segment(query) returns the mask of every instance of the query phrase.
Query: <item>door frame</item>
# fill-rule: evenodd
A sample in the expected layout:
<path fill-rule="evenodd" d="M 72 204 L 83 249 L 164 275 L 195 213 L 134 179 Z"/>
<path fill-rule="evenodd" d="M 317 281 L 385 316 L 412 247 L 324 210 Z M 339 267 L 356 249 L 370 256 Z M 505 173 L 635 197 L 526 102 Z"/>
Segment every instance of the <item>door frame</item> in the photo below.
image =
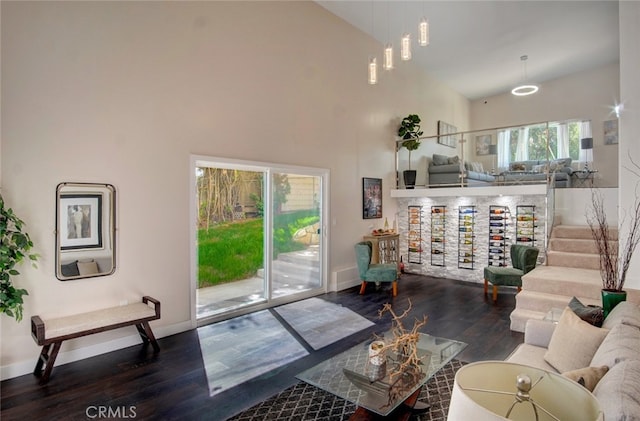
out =
<path fill-rule="evenodd" d="M 329 208 L 329 191 L 330 173 L 328 169 L 263 162 L 233 159 L 203 155 L 190 155 L 189 170 L 189 224 L 190 238 L 190 315 L 192 328 L 242 315 L 325 293 L 328 289 L 328 248 L 329 240 L 328 221 L 330 221 Z M 271 298 L 271 258 L 264 258 L 267 296 L 265 302 L 252 305 L 207 318 L 198 320 L 196 312 L 197 298 L 196 294 L 198 274 L 197 214 L 196 167 L 207 166 L 265 173 L 264 222 L 264 250 L 265 256 L 271 256 L 272 244 L 272 188 L 271 177 L 272 173 L 292 173 L 317 177 L 321 178 L 321 184 L 320 247 L 320 276 L 321 284 L 319 288 L 306 291 L 297 294 L 275 298 Z"/>

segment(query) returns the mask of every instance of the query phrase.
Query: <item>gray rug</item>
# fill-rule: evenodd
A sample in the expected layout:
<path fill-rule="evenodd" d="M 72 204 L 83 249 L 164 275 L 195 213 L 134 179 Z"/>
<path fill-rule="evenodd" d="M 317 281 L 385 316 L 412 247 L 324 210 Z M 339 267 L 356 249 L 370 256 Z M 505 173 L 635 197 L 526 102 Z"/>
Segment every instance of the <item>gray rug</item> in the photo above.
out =
<path fill-rule="evenodd" d="M 261 311 L 222 322 L 202 327 L 197 330 L 210 392 L 212 396 L 234 386 L 298 359 L 309 354 L 304 347 L 294 338 L 268 310 Z"/>
<path fill-rule="evenodd" d="M 283 305 L 274 309 L 315 351 L 321 348 L 376 324 L 340 305 L 317 298 L 310 298 L 305 300 Z"/>
<path fill-rule="evenodd" d="M 293 421 L 333 421 L 346 420 L 357 410 L 355 405 L 330 393 L 303 382 L 300 382 L 293 386 L 257 405 L 233 417 L 230 421 Z M 456 360 L 452 360 L 430 379 L 422 390 L 418 400 L 430 403 L 431 407 L 428 412 L 413 416 L 411 420 L 428 421 L 446 421 L 455 374 L 465 363 Z"/>

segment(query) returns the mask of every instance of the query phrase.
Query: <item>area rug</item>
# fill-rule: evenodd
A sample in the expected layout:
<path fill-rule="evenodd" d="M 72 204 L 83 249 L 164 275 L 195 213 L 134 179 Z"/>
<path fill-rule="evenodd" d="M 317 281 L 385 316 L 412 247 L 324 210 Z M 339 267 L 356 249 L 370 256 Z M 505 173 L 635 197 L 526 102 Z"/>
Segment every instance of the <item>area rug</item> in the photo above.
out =
<path fill-rule="evenodd" d="M 282 325 L 268 310 L 261 311 L 218 323 L 198 328 L 198 335 L 204 364 L 211 396 L 279 367 L 283 366 L 308 354 L 306 350 Z"/>
<path fill-rule="evenodd" d="M 233 417 L 230 421 L 260 421 L 264 420 L 275 421 L 317 421 L 321 420 L 330 421 L 347 420 L 355 411 L 357 406 L 330 393 L 303 382 L 300 382 L 293 386 L 257 405 Z M 422 390 L 418 400 L 432 404 L 430 410 L 422 414 L 416 415 L 411 420 L 430 421 L 445 421 L 447 417 L 455 375 L 458 369 L 467 364 L 457 360 L 453 360 L 433 376 Z"/>
<path fill-rule="evenodd" d="M 304 300 L 284 305 L 274 309 L 315 351 L 321 348 L 376 324 L 350 310 L 340 305 L 317 298 L 310 298 Z"/>

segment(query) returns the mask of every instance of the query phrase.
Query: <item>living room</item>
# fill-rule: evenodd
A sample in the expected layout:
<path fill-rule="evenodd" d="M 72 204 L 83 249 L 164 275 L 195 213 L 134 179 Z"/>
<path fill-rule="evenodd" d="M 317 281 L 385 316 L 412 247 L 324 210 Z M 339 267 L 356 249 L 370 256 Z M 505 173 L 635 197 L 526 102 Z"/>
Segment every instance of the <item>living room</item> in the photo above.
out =
<path fill-rule="evenodd" d="M 353 284 L 355 263 L 353 244 L 370 231 L 371 221 L 361 219 L 360 189 L 363 176 L 383 179 L 384 214 L 392 220 L 399 208 L 390 191 L 395 182 L 393 137 L 401 116 L 418 112 L 428 135 L 435 135 L 438 120 L 450 121 L 463 130 L 573 118 L 591 118 L 595 139 L 616 100 L 626 106 L 620 118 L 620 145 L 603 146 L 601 137 L 594 153 L 594 165 L 607 182 L 602 187 L 618 187 L 621 208 L 628 208 L 635 185 L 621 170 L 640 147 L 632 138 L 640 129 L 638 83 L 634 74 L 640 63 L 636 49 L 638 4 L 620 3 L 620 62 L 545 83 L 538 95 L 516 102 L 507 94 L 471 101 L 410 64 L 399 66 L 376 87 L 368 86 L 362 75 L 368 52 L 378 49 L 380 43 L 312 2 L 272 2 L 122 3 L 2 2 L 2 197 L 25 220 L 39 256 L 38 268 L 23 266 L 17 283 L 26 290 L 24 322 L 18 323 L 3 316 L 1 354 L 2 380 L 30 373 L 40 351 L 30 335 L 28 320 L 38 314 L 61 316 L 136 301 L 141 294 L 156 297 L 163 303 L 163 316 L 152 325 L 159 339 L 194 329 L 190 209 L 190 158 L 193 154 L 330 169 L 328 278 Z M 117 271 L 110 276 L 61 283 L 55 277 L 55 188 L 61 182 L 111 183 L 117 187 L 118 244 Z M 124 329 L 71 341 L 61 350 L 60 363 L 76 361 L 139 343 L 135 335 Z M 630 274 L 628 287 L 640 289 L 640 278 Z M 447 155 L 452 148 L 431 145 Z"/>

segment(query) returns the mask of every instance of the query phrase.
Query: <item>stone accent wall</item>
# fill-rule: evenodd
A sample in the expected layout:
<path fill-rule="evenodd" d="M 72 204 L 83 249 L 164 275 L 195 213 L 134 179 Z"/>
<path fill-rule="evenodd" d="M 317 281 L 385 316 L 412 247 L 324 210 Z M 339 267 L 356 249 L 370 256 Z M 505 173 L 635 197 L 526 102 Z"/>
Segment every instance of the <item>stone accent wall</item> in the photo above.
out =
<path fill-rule="evenodd" d="M 509 209 L 506 231 L 507 243 L 505 261 L 511 266 L 507 248 L 516 241 L 516 210 L 519 205 L 534 205 L 537 222 L 534 245 L 540 249 L 539 260 L 544 260 L 544 251 L 546 247 L 547 218 L 547 195 L 494 196 L 474 196 L 422 198 L 399 198 L 397 221 L 400 238 L 400 252 L 407 272 L 479 283 L 483 283 L 483 269 L 488 265 L 490 241 L 489 236 L 489 206 L 494 205 L 505 206 Z M 459 214 L 459 206 L 475 206 L 476 211 L 473 230 L 474 236 L 474 256 L 473 269 L 458 268 Z M 431 264 L 431 206 L 446 206 L 445 231 L 445 266 L 436 266 Z M 409 216 L 409 206 L 420 206 L 422 225 L 420 263 L 410 263 L 408 258 Z M 410 228 L 416 228 L 414 224 Z"/>

